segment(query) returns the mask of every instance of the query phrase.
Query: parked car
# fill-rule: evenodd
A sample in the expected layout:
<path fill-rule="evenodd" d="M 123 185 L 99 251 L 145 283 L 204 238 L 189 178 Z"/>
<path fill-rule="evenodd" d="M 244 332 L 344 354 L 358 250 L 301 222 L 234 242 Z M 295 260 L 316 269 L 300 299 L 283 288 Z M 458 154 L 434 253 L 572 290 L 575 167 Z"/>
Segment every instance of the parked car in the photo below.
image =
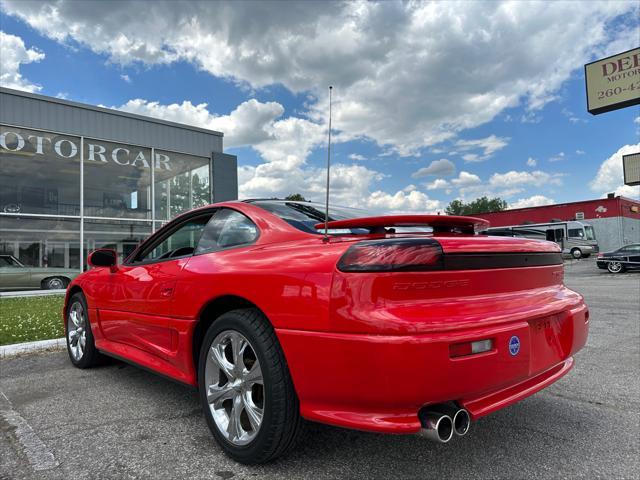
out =
<path fill-rule="evenodd" d="M 621 273 L 627 270 L 636 269 L 640 269 L 640 244 L 629 244 L 611 252 L 599 253 L 597 259 L 597 266 L 601 269 L 606 269 L 612 273 Z"/>
<path fill-rule="evenodd" d="M 487 226 L 484 220 L 467 217 L 418 215 L 362 217 L 362 211 L 345 208 L 331 208 L 325 234 L 323 206 L 308 202 L 255 200 L 213 204 L 181 215 L 156 232 L 119 265 L 113 250 L 96 250 L 88 256 L 92 269 L 76 278 L 68 288 L 64 311 L 68 354 L 73 365 L 83 369 L 95 365 L 103 354 L 119 358 L 198 388 L 207 424 L 223 451 L 239 462 L 262 463 L 280 456 L 295 444 L 305 419 L 348 428 L 399 434 L 421 434 L 440 443 L 468 432 L 472 421 L 523 399 L 562 378 L 573 367 L 573 356 L 587 341 L 589 312 L 580 295 L 564 286 L 561 249 L 555 242 L 481 235 L 474 232 Z M 410 233 L 399 232 L 406 227 L 421 227 Z"/>
<path fill-rule="evenodd" d="M 26 266 L 12 255 L 4 254 L 0 254 L 0 290 L 16 290 L 37 288 L 46 289 L 65 289 L 69 284 L 80 272 L 76 270 L 61 268 L 46 268 Z"/>

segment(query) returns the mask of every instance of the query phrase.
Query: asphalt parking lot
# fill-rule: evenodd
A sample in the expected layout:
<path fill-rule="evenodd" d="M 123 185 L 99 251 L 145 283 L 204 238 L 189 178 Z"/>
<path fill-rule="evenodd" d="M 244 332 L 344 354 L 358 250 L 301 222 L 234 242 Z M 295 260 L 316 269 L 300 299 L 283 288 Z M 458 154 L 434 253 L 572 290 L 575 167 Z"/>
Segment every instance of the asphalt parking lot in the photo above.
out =
<path fill-rule="evenodd" d="M 93 370 L 79 371 L 68 362 L 66 352 L 45 353 L 0 360 L 0 478 L 330 478 L 609 478 L 638 478 L 640 474 L 640 273 L 613 275 L 597 270 L 593 259 L 567 263 L 565 283 L 585 296 L 591 311 L 591 330 L 588 344 L 576 357 L 576 368 L 560 382 L 522 402 L 476 422 L 468 436 L 455 439 L 447 445 L 438 445 L 419 437 L 370 434 L 311 424 L 304 441 L 292 454 L 266 466 L 248 467 L 235 463 L 224 456 L 211 438 L 200 410 L 196 392 L 136 368 L 117 362 Z"/>

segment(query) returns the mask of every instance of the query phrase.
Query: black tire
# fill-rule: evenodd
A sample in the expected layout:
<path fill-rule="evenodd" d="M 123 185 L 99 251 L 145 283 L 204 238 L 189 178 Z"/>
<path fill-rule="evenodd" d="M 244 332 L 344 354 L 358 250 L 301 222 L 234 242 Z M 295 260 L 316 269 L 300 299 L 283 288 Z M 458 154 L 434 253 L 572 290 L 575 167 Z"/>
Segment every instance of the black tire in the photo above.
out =
<path fill-rule="evenodd" d="M 578 248 L 575 248 L 571 250 L 571 256 L 575 259 L 579 259 L 583 257 L 582 251 Z"/>
<path fill-rule="evenodd" d="M 41 285 L 42 289 L 50 290 L 55 289 L 66 289 L 70 281 L 64 277 L 50 277 L 43 280 Z"/>
<path fill-rule="evenodd" d="M 76 367 L 82 369 L 94 367 L 102 362 L 103 357 L 96 348 L 90 322 L 86 300 L 82 293 L 76 292 L 69 300 L 65 316 L 65 334 L 68 354 L 72 364 Z M 70 330 L 69 325 L 71 321 L 70 316 L 72 310 L 76 304 L 80 304 L 83 310 L 85 317 L 84 325 L 85 333 L 85 344 L 82 355 L 78 358 L 74 355 L 72 347 L 73 342 L 70 338 Z"/>
<path fill-rule="evenodd" d="M 220 316 L 209 328 L 204 338 L 199 356 L 198 371 L 199 393 L 207 424 L 217 442 L 228 456 L 241 463 L 248 464 L 266 463 L 281 456 L 295 446 L 301 436 L 303 428 L 303 421 L 299 413 L 299 401 L 292 382 L 286 360 L 272 326 L 260 311 L 251 308 L 230 311 Z M 205 384 L 205 364 L 213 342 L 220 333 L 228 331 L 238 332 L 246 338 L 259 360 L 264 382 L 264 412 L 261 425 L 255 437 L 247 444 L 242 446 L 234 445 L 219 431 L 207 400 L 208 385 Z"/>

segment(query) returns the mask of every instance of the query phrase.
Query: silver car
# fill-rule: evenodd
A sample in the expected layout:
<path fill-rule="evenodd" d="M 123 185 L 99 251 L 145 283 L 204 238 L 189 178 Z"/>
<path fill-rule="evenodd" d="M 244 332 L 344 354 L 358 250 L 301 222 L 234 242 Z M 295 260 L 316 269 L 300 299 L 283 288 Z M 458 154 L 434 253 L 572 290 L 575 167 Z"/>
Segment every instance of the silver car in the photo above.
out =
<path fill-rule="evenodd" d="M 0 290 L 13 290 L 37 288 L 46 289 L 65 289 L 70 282 L 81 272 L 75 269 L 55 268 L 43 268 L 26 266 L 12 255 L 0 254 Z"/>

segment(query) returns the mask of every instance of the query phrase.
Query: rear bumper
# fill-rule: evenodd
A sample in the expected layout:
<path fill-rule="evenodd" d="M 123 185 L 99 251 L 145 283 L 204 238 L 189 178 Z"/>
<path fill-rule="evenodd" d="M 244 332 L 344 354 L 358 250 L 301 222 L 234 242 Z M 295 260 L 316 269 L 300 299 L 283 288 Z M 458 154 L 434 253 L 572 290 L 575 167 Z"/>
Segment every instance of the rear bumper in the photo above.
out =
<path fill-rule="evenodd" d="M 421 429 L 417 411 L 430 404 L 454 401 L 467 408 L 473 418 L 478 418 L 517 402 L 555 382 L 573 367 L 572 355 L 586 344 L 588 329 L 587 307 L 581 302 L 571 308 L 555 314 L 515 321 L 511 323 L 438 333 L 397 335 L 381 335 L 314 332 L 280 329 L 276 330 L 285 354 L 301 404 L 301 414 L 307 419 L 349 428 L 390 433 L 415 433 Z M 449 348 L 451 344 L 485 339 L 493 339 L 493 351 L 451 359 Z M 509 341 L 514 335 L 520 339 L 520 351 L 515 356 L 509 352 Z"/>

